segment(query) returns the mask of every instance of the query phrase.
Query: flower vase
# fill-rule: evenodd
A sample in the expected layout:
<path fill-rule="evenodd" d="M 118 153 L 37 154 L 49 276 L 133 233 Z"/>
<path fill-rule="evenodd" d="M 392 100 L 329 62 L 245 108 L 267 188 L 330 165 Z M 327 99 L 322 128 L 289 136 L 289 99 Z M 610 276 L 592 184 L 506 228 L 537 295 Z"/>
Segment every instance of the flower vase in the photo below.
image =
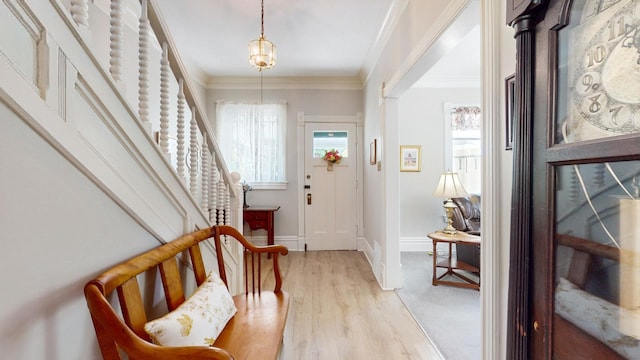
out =
<path fill-rule="evenodd" d="M 329 161 L 327 163 L 327 171 L 333 171 L 333 163 Z"/>

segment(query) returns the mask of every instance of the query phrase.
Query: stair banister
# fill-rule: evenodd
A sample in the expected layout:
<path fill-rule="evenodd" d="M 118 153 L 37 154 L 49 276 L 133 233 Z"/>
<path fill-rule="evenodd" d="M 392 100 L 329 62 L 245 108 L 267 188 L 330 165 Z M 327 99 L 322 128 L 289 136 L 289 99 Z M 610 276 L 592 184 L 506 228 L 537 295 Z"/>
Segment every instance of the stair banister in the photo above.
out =
<path fill-rule="evenodd" d="M 222 172 L 222 177 L 227 184 L 234 184 L 233 180 L 219 149 L 212 127 L 207 120 L 206 113 L 202 110 L 204 108 L 196 94 L 191 90 L 195 88 L 190 78 L 182 61 L 175 54 L 176 45 L 169 34 L 167 26 L 157 10 L 159 8 L 155 0 L 148 0 L 148 16 L 149 22 L 158 40 L 161 44 L 166 42 L 169 48 L 168 55 L 169 64 L 171 69 L 178 79 L 182 78 L 184 82 L 184 95 L 187 102 L 196 108 L 196 120 L 200 129 L 209 139 L 209 145 L 215 157 L 215 161 Z M 234 186 L 229 189 L 234 198 L 240 197 L 239 190 Z"/>

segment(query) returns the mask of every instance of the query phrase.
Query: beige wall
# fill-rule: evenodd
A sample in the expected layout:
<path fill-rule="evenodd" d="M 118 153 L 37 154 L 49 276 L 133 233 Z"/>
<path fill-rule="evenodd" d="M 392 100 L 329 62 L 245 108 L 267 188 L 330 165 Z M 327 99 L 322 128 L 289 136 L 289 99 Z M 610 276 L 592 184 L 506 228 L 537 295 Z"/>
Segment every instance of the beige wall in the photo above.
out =
<path fill-rule="evenodd" d="M 480 88 L 411 88 L 403 94 L 399 101 L 400 118 L 399 131 L 399 137 L 401 145 L 420 145 L 422 149 L 422 170 L 418 172 L 400 172 L 399 186 L 400 202 L 400 234 L 401 248 L 405 248 L 405 244 L 416 242 L 428 243 L 427 233 L 444 227 L 442 199 L 433 197 L 432 194 L 438 182 L 440 174 L 446 170 L 444 157 L 445 137 L 444 103 L 478 105 L 480 101 Z"/>
<path fill-rule="evenodd" d="M 319 90 L 297 89 L 269 89 L 263 91 L 263 101 L 276 101 L 285 100 L 287 104 L 287 138 L 286 175 L 288 183 L 286 190 L 253 190 L 247 193 L 247 203 L 255 205 L 277 205 L 281 207 L 275 215 L 275 241 L 283 243 L 282 239 L 287 239 L 286 246 L 292 246 L 291 239 L 296 238 L 298 234 L 298 202 L 304 199 L 298 199 L 298 188 L 303 185 L 298 183 L 298 172 L 305 169 L 298 169 L 297 157 L 298 141 L 298 113 L 303 112 L 307 115 L 323 115 L 354 116 L 362 111 L 362 90 Z M 206 103 L 208 115 L 214 129 L 216 116 L 215 106 L 216 100 L 239 101 L 260 101 L 260 89 L 236 90 L 208 89 L 206 93 Z M 252 235 L 261 236 L 266 236 L 264 230 L 255 230 Z M 302 243 L 300 249 L 304 249 Z"/>
<path fill-rule="evenodd" d="M 364 176 L 364 218 L 365 234 L 367 241 L 365 249 L 378 279 L 384 288 L 393 288 L 401 286 L 399 255 L 400 220 L 399 189 L 399 124 L 398 99 L 428 68 L 424 59 L 429 57 L 428 51 L 447 28 L 463 11 L 469 1 L 463 0 L 441 2 L 408 1 L 397 17 L 397 24 L 390 36 L 378 61 L 370 71 L 365 88 L 365 142 L 375 138 L 379 139 L 381 146 L 381 164 L 379 168 L 365 167 Z"/>

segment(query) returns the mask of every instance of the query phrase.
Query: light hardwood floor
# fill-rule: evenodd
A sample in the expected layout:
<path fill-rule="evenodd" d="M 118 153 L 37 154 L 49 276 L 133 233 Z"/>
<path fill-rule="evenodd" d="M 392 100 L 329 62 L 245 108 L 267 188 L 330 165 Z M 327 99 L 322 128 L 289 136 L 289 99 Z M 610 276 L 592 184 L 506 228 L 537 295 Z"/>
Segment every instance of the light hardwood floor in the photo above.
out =
<path fill-rule="evenodd" d="M 380 288 L 363 253 L 354 251 L 315 251 L 311 252 L 291 252 L 279 260 L 283 274 L 283 289 L 289 292 L 291 302 L 280 360 L 300 360 L 304 359 L 325 360 L 347 359 L 378 360 L 414 359 L 427 360 L 441 358 L 394 291 L 385 291 Z"/>

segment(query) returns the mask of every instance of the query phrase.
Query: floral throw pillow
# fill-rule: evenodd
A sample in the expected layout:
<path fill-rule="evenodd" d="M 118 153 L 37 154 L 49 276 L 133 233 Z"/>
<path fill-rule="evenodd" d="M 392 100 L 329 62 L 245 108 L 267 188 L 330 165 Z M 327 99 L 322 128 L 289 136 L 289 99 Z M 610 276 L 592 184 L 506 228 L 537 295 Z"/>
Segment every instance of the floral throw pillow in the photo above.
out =
<path fill-rule="evenodd" d="M 144 328 L 155 344 L 166 346 L 208 346 L 212 345 L 229 320 L 233 317 L 237 310 L 231 296 L 223 282 L 216 273 L 211 273 L 200 287 L 194 293 L 190 298 L 173 311 L 160 318 L 147 322 Z"/>

